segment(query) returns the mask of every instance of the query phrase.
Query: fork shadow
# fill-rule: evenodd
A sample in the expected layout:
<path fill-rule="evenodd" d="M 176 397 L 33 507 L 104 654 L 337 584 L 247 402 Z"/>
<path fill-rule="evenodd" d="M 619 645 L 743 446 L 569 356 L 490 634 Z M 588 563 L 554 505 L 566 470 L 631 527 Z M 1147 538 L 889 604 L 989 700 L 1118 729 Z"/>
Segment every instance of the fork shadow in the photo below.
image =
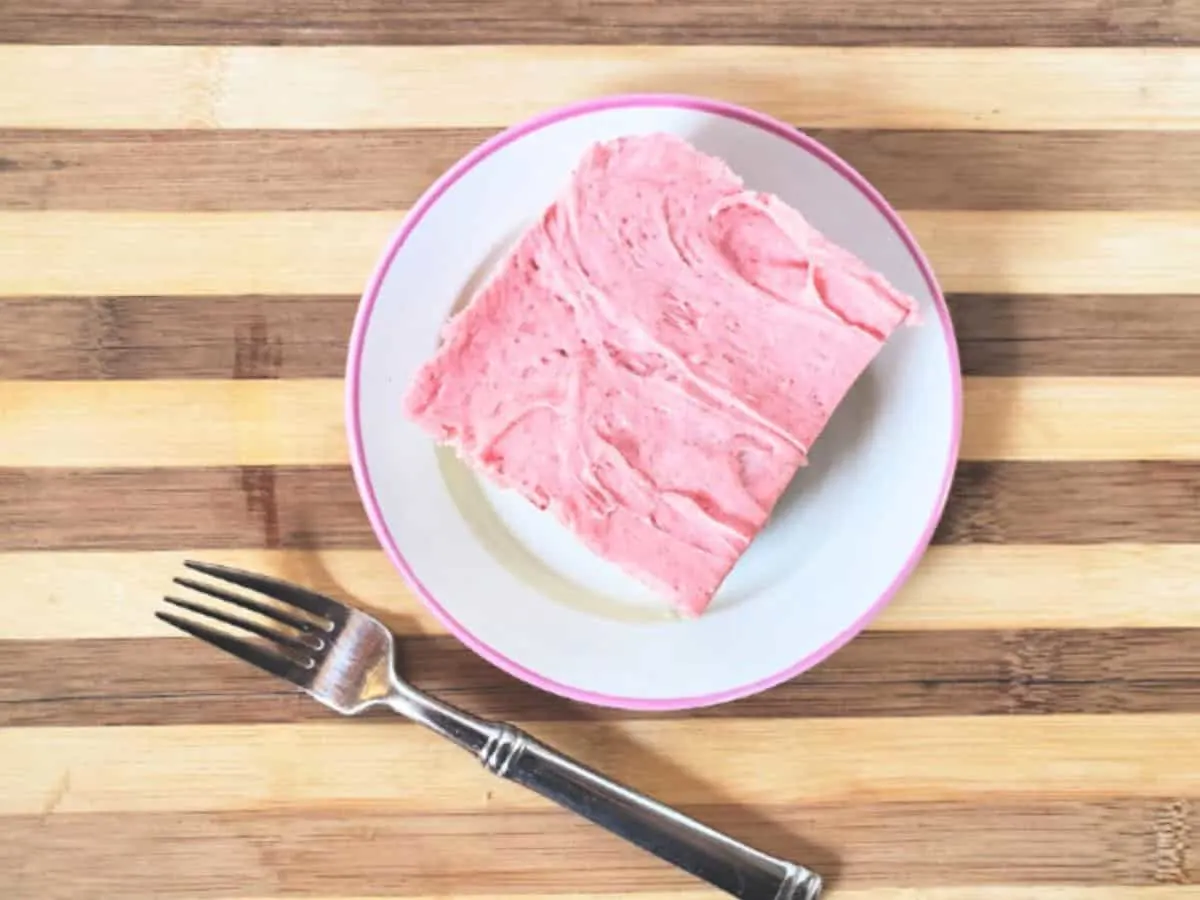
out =
<path fill-rule="evenodd" d="M 804 836 L 819 829 L 819 814 L 793 807 L 766 810 L 750 805 L 675 761 L 666 753 L 646 745 L 621 728 L 620 722 L 697 719 L 683 715 L 651 715 L 593 707 L 548 694 L 502 672 L 448 636 L 415 635 L 411 616 L 361 603 L 342 587 L 316 554 L 306 554 L 282 576 L 372 611 L 398 636 L 398 673 L 421 689 L 477 715 L 514 721 L 558 750 L 601 771 L 634 771 L 638 776 L 628 786 L 655 797 L 761 851 L 805 865 L 820 874 L 827 888 L 837 885 L 842 867 L 840 858 L 832 849 Z M 382 711 L 364 717 L 375 721 L 393 714 Z"/>
<path fill-rule="evenodd" d="M 819 815 L 814 804 L 812 813 L 797 807 L 767 809 L 747 803 L 712 783 L 700 774 L 682 766 L 668 754 L 646 745 L 614 723 L 596 724 L 601 731 L 547 727 L 540 729 L 546 741 L 562 752 L 604 771 L 626 770 L 637 772 L 637 778 L 627 781 L 630 787 L 669 803 L 681 811 L 763 852 L 804 865 L 821 875 L 827 890 L 836 887 L 842 876 L 842 861 L 832 848 L 806 836 L 819 831 Z M 528 729 L 539 737 L 539 727 L 535 724 Z"/>
<path fill-rule="evenodd" d="M 804 865 L 820 874 L 827 888 L 835 887 L 841 878 L 842 862 L 833 849 L 807 836 L 820 832 L 819 804 L 764 807 L 748 803 L 674 759 L 669 753 L 640 741 L 636 733 L 639 721 L 715 721 L 717 717 L 680 714 L 654 715 L 592 707 L 546 693 L 513 678 L 461 648 L 457 653 L 446 644 L 454 639 L 425 639 L 403 641 L 401 669 L 413 684 L 476 714 L 515 722 L 556 749 L 643 792 L 763 852 Z M 433 665 L 432 654 L 442 657 L 442 665 Z M 720 729 L 713 728 L 711 740 L 719 740 Z M 636 777 L 622 778 L 623 772 L 636 772 Z M 633 734 L 621 725 L 632 724 Z"/>

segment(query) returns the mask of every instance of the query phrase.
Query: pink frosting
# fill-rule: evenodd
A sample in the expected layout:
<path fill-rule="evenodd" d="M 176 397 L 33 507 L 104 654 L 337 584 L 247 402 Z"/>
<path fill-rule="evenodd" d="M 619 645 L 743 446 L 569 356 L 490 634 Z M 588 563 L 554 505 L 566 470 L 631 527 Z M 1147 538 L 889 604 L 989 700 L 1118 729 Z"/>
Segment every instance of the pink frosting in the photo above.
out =
<path fill-rule="evenodd" d="M 827 240 L 775 196 L 747 191 L 726 165 L 670 135 L 622 138 L 595 146 L 582 159 L 567 190 L 526 233 L 463 312 L 447 323 L 440 348 L 420 370 L 405 400 L 409 416 L 487 477 L 549 510 L 594 551 L 660 591 L 685 614 L 698 615 L 759 530 L 841 399 L 899 324 L 915 319 L 916 303 L 847 251 Z"/>

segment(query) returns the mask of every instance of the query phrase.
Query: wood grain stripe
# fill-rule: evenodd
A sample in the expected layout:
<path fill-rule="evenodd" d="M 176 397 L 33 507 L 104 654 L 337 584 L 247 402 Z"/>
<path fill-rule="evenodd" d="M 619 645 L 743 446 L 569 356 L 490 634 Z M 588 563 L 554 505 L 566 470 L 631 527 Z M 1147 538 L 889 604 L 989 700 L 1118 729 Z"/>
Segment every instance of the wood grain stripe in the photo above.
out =
<path fill-rule="evenodd" d="M 1011 459 L 1046 460 L 1183 459 L 1200 455 L 1200 414 L 1195 399 L 1200 396 L 1200 379 L 1078 378 L 1028 378 L 970 378 L 965 381 L 964 408 L 965 416 L 960 458 L 967 460 Z"/>
<path fill-rule="evenodd" d="M 309 3 L 294 9 L 206 0 L 180 8 L 164 2 L 138 4 L 135 9 L 117 0 L 98 2 L 12 0 L 6 9 L 6 40 L 47 44 L 109 43 L 134 44 L 454 44 L 458 43 L 685 44 L 736 42 L 753 44 L 1020 45 L 1056 46 L 1171 45 L 1200 43 L 1200 16 L 1191 4 L 1135 0 L 1114 8 L 1078 0 L 1017 0 L 1000 6 L 971 0 L 937 10 L 915 7 L 900 19 L 886 0 L 823 1 L 796 4 L 781 0 L 757 0 L 750 16 L 730 0 L 692 0 L 684 5 L 615 0 L 601 3 L 560 0 L 502 0 L 481 5 L 462 0 L 425 0 L 396 5 L 379 0 Z"/>
<path fill-rule="evenodd" d="M 145 550 L 201 546 L 213 548 L 364 548 L 376 545 L 355 490 L 350 469 L 341 467 L 236 468 L 68 470 L 0 470 L 0 502 L 11 526 L 0 533 L 0 550 L 98 549 Z"/>
<path fill-rule="evenodd" d="M 721 46 L 684 47 L 623 47 L 483 46 L 360 48 L 28 46 L 0 45 L 0 86 L 38 85 L 36 92 L 14 86 L 0 93 L 0 128 L 51 129 L 190 129 L 197 128 L 340 129 L 501 127 L 561 103 L 622 91 L 684 92 L 735 101 L 807 127 L 973 130 L 1188 130 L 1200 123 L 1200 51 L 1184 49 L 870 48 Z M 503 92 L 478 90 L 487 84 L 504 84 Z"/>
<path fill-rule="evenodd" d="M 987 629 L 1084 629 L 1200 628 L 1200 545 L 1155 545 L 1033 546 L 976 544 L 931 547 L 914 576 L 870 628 L 894 632 Z M 0 641 L 36 641 L 168 637 L 176 633 L 151 616 L 184 558 L 209 559 L 299 582 L 372 611 L 402 635 L 441 634 L 445 631 L 410 593 L 380 550 L 182 550 L 153 552 L 0 552 L 0 583 L 21 586 L 0 622 Z"/>
<path fill-rule="evenodd" d="M 390 210 L 410 207 L 440 173 L 494 132 L 494 128 L 384 131 L 0 131 L 0 209 L 215 211 L 329 209 Z M 911 209 L 1107 209 L 1193 209 L 1200 205 L 1200 132 L 1058 132 L 878 131 L 814 129 L 809 132 L 854 164 L 895 206 Z"/>
<path fill-rule="evenodd" d="M 966 463 L 959 464 L 949 504 L 934 539 L 939 542 L 1040 543 L 1160 542 L 1192 543 L 1200 540 L 1200 504 L 1196 503 L 1200 486 L 1200 467 L 1190 463 L 1152 462 L 1032 463 Z"/>
<path fill-rule="evenodd" d="M 361 895 L 366 884 L 377 897 L 476 894 L 484 884 L 488 892 L 565 895 L 596 892 L 695 891 L 693 880 L 569 814 L 545 808 L 522 813 L 399 815 L 387 809 L 300 807 L 272 812 L 232 813 L 56 814 L 0 818 L 0 862 L 19 896 L 64 900 L 105 896 L 157 896 L 168 870 L 172 893 L 201 898 Z M 778 803 L 751 810 L 737 797 L 712 794 L 686 811 L 766 851 L 802 860 L 825 874 L 836 889 L 854 900 L 921 900 L 930 886 L 1009 885 L 1004 894 L 938 893 L 935 900 L 998 900 L 1009 897 L 1073 900 L 1195 900 L 1184 885 L 1198 877 L 1193 844 L 1200 822 L 1195 799 L 1172 797 L 1106 800 L 992 798 L 978 803 L 882 803 L 867 798 L 852 804 L 788 806 Z M 1032 892 L 1019 886 L 1093 885 L 1106 893 Z M 916 891 L 878 895 L 871 888 L 896 889 L 899 884 Z M 1134 885 L 1157 886 L 1153 893 L 1127 893 Z"/>
<path fill-rule="evenodd" d="M 344 426 L 344 389 L 341 380 L 93 381 L 68 382 L 14 381 L 0 383 L 0 467 L 152 467 L 263 465 L 343 465 L 349 461 Z M 965 418 L 961 457 L 967 460 L 1096 460 L 1200 458 L 1200 379 L 1070 378 L 972 378 L 965 381 Z M 184 406 L 191 412 L 186 418 L 171 417 L 170 411 Z"/>
<path fill-rule="evenodd" d="M 1124 294 L 1200 292 L 1200 280 L 1181 271 L 1180 260 L 1200 258 L 1200 217 L 1193 213 L 1011 212 L 970 212 L 924 211 L 905 214 L 905 219 L 932 260 L 943 289 L 956 292 L 1031 293 L 1101 293 Z"/>
<path fill-rule="evenodd" d="M 1200 713 L 1200 629 L 898 632 L 868 631 L 819 667 L 786 684 L 740 702 L 698 711 L 691 718 L 836 718 L 1096 714 Z M 305 695 L 191 639 L 179 638 L 6 642 L 0 655 L 0 727 L 282 724 L 328 720 L 328 712 Z M 402 669 L 413 681 L 442 698 L 480 714 L 507 720 L 556 722 L 631 719 L 633 714 L 583 706 L 526 686 L 481 660 L 451 637 L 408 638 L 401 646 Z M 668 713 L 635 718 L 672 718 Z"/>
<path fill-rule="evenodd" d="M 112 638 L 174 637 L 177 632 L 152 617 L 174 576 L 179 576 L 184 559 L 210 560 L 298 582 L 365 609 L 380 617 L 400 635 L 445 634 L 445 630 L 421 605 L 380 550 L 189 550 L 152 552 L 28 552 L 0 553 L 0 583 L 21 584 L 20 599 L 8 616 L 0 617 L 0 642 L 25 641 L 67 641 Z M 1180 558 L 1181 572 L 1194 569 L 1200 575 L 1200 546 L 1193 563 Z"/>
<path fill-rule="evenodd" d="M 0 295 L 75 295 L 165 293 L 184 295 L 229 294 L 353 293 L 362 289 L 387 238 L 403 218 L 401 212 L 315 213 L 188 213 L 0 212 Z"/>
<path fill-rule="evenodd" d="M 344 389 L 341 380 L 288 380 L 13 382 L 0 383 L 0 466 L 96 466 L 345 465 L 349 460 L 343 413 Z M 172 416 L 173 409 L 188 408 L 188 416 Z"/>
<path fill-rule="evenodd" d="M 244 378 L 340 378 L 343 374 L 351 325 L 359 298 L 354 295 L 305 296 L 301 295 L 245 295 L 196 298 L 170 297 L 0 298 L 0 379 L 89 379 Z"/>
<path fill-rule="evenodd" d="M 877 800 L 980 801 L 997 794 L 1030 800 L 1043 795 L 1101 799 L 1200 795 L 1193 740 L 1200 716 L 1112 716 L 974 717 L 761 720 L 727 719 L 630 720 L 598 723 L 540 723 L 534 730 L 539 737 L 632 786 L 650 786 L 667 803 L 684 806 L 729 796 L 751 805 L 831 803 L 869 797 Z M 6 729 L 0 732 L 0 754 L 13 764 L 0 773 L 0 816 L 38 814 L 56 797 L 56 812 L 163 812 L 260 810 L 321 805 L 464 814 L 537 809 L 546 801 L 519 786 L 497 781 L 452 744 L 388 720 L 335 720 L 305 724 Z M 779 747 L 803 745 L 806 753 L 779 754 Z M 70 790 L 60 797 L 64 774 L 70 772 Z M 943 756 L 929 753 L 930 746 L 954 751 Z"/>
<path fill-rule="evenodd" d="M 48 212 L 0 212 L 0 296 L 77 296 L 159 294 L 193 295 L 357 293 L 401 218 L 400 212 L 329 212 L 158 213 Z M 942 211 L 908 211 L 904 216 L 930 257 L 945 291 L 995 293 L 1106 293 L 1111 294 L 1200 293 L 1200 271 L 1191 262 L 1200 256 L 1200 212 L 1004 211 Z"/>
<path fill-rule="evenodd" d="M 365 548 L 375 546 L 348 469 L 339 467 L 246 467 L 232 468 L 0 469 L 0 504 L 9 527 L 0 532 L 0 550 L 161 550 L 181 547 L 236 548 Z M 939 543 L 1087 544 L 1098 543 L 1200 543 L 1200 462 L 1073 462 L 1041 463 L 1019 462 L 967 462 L 960 464 L 947 510 L 934 540 Z"/>
<path fill-rule="evenodd" d="M 953 295 L 948 298 L 955 327 L 963 370 L 966 375 L 1007 376 L 1065 375 L 1070 376 L 1122 375 L 1127 376 L 1200 375 L 1200 356 L 1195 349 L 1200 341 L 1200 296 L 1049 296 Z"/>
<path fill-rule="evenodd" d="M 202 302 L 186 297 L 0 297 L 0 380 L 323 378 L 342 378 L 350 328 L 358 300 L 356 295 L 207 296 Z M 1200 296 L 1174 295 L 1146 296 L 1065 295 L 1042 296 L 958 294 L 949 297 L 964 373 L 976 376 L 1200 376 Z"/>
<path fill-rule="evenodd" d="M 168 211 L 217 211 L 318 209 L 391 210 L 408 208 L 442 172 L 497 129 L 441 129 L 437 130 L 261 131 L 0 131 L 0 210 L 66 209 Z"/>

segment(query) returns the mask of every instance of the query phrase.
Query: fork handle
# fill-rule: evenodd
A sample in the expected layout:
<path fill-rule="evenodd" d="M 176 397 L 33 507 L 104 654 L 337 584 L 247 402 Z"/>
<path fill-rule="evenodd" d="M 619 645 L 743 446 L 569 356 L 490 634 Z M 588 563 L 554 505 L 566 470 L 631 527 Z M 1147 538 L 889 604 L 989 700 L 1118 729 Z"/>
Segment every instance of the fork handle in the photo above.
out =
<path fill-rule="evenodd" d="M 511 725 L 495 724 L 478 757 L 491 772 L 524 786 L 718 888 L 744 900 L 815 900 L 821 895 L 822 881 L 816 873 L 796 864 L 762 853 L 681 813 L 608 778 L 553 749 Z"/>

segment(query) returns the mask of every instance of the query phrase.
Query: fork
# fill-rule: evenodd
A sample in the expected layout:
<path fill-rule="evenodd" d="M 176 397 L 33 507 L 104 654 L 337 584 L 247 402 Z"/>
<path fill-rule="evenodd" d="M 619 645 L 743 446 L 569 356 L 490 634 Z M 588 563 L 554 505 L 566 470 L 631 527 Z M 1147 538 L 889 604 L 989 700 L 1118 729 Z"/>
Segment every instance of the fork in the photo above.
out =
<path fill-rule="evenodd" d="M 762 853 L 661 803 L 612 780 L 544 744 L 512 725 L 484 720 L 419 691 L 395 674 L 395 639 L 386 626 L 373 617 L 311 590 L 271 577 L 208 563 L 185 561 L 184 566 L 213 579 L 253 591 L 266 600 L 188 577 L 176 577 L 173 582 L 209 598 L 203 602 L 167 596 L 165 602 L 244 633 L 215 628 L 189 617 L 159 611 L 155 616 L 175 627 L 295 685 L 326 706 L 343 715 L 354 715 L 382 705 L 424 726 L 473 754 L 492 773 L 520 784 L 714 886 L 745 900 L 816 900 L 823 890 L 820 876 L 805 867 Z M 230 606 L 254 614 L 249 619 Z"/>

